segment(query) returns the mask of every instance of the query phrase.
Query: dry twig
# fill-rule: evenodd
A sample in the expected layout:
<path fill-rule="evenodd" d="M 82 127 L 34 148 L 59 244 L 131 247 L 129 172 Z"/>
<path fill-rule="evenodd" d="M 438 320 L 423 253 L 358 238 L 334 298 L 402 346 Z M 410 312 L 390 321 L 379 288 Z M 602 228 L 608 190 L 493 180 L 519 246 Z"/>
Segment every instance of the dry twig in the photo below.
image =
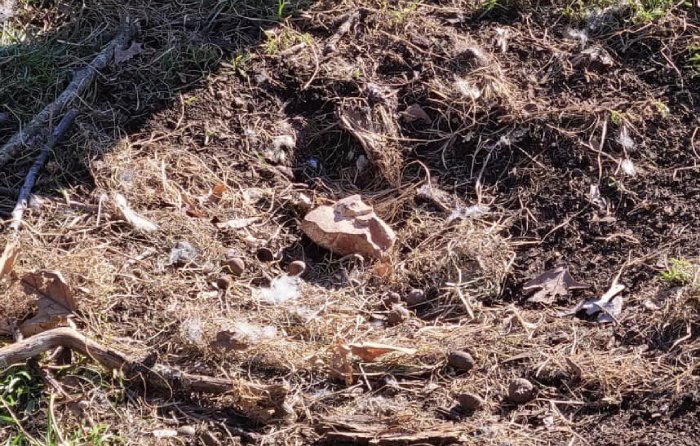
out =
<path fill-rule="evenodd" d="M 123 25 L 114 38 L 87 66 L 76 72 L 71 82 L 56 100 L 48 105 L 31 120 L 23 129 L 18 132 L 0 148 L 0 166 L 7 164 L 13 156 L 19 152 L 29 138 L 41 129 L 46 127 L 53 118 L 59 115 L 77 98 L 85 91 L 95 78 L 98 72 L 106 67 L 113 58 L 115 48 L 123 48 L 133 33 L 133 27 L 129 24 Z"/>

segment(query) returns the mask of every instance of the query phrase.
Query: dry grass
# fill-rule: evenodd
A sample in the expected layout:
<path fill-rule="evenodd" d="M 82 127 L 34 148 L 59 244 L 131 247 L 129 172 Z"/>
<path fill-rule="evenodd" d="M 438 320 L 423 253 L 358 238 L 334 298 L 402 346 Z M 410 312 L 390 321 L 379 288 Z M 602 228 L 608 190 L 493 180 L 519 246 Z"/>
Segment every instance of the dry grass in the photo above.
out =
<path fill-rule="evenodd" d="M 564 180 L 555 175 L 559 167 L 588 174 L 575 163 L 549 166 L 544 152 L 572 151 L 579 162 L 588 161 L 592 177 L 618 178 L 619 165 L 595 151 L 599 124 L 610 121 L 611 135 L 627 122 L 639 142 L 639 151 L 623 154 L 650 166 L 644 126 L 669 126 L 685 120 L 679 106 L 667 117 L 660 117 L 659 91 L 636 94 L 643 82 L 635 61 L 616 60 L 629 82 L 612 95 L 603 88 L 606 75 L 573 67 L 579 44 L 543 32 L 562 7 L 506 1 L 495 10 L 541 12 L 534 24 L 491 22 L 493 4 L 398 2 L 300 2 L 279 11 L 277 2 L 88 2 L 79 17 L 52 8 L 28 7 L 10 26 L 33 38 L 1 49 L 16 55 L 13 63 L 0 61 L 1 78 L 0 100 L 16 119 L 24 122 L 66 84 L 69 68 L 82 66 L 127 13 L 139 21 L 144 53 L 104 74 L 83 105 L 73 135 L 54 156 L 37 188 L 43 200 L 27 213 L 16 276 L 42 269 L 60 269 L 80 297 L 76 323 L 83 332 L 130 353 L 154 353 L 158 360 L 191 372 L 286 384 L 297 419 L 288 423 L 269 423 L 251 395 L 211 397 L 144 392 L 140 385 L 103 373 L 85 357 L 63 368 L 40 362 L 71 398 L 49 385 L 33 390 L 37 408 L 19 407 L 18 419 L 0 433 L 0 439 L 36 437 L 51 445 L 62 439 L 79 444 L 202 442 L 211 434 L 223 443 L 308 444 L 321 439 L 320 424 L 366 415 L 389 431 L 412 433 L 441 428 L 459 430 L 468 440 L 482 444 L 583 444 L 591 422 L 609 410 L 653 398 L 673 402 L 697 387 L 700 311 L 695 281 L 646 310 L 643 301 L 669 289 L 649 262 L 637 266 L 641 284 L 629 296 L 618 324 L 598 325 L 556 314 L 581 296 L 558 300 L 554 309 L 522 305 L 517 281 L 541 271 L 554 250 L 581 251 L 581 244 L 550 246 L 545 241 L 572 230 L 573 198 L 553 196 L 550 216 L 527 207 Z M 350 257 L 341 259 L 311 244 L 298 229 L 309 203 L 322 204 L 359 191 L 396 230 L 399 239 L 388 267 Z M 671 61 L 684 59 L 690 32 L 678 31 L 681 19 L 697 31 L 697 17 L 682 9 L 648 26 L 630 22 L 597 35 L 615 49 L 617 33 L 668 45 Z M 389 354 L 369 363 L 351 359 L 351 385 L 334 371 L 341 344 L 369 341 L 416 349 L 415 355 Z M 295 259 L 308 265 L 296 299 L 272 305 L 258 293 Z M 459 200 L 487 211 L 476 217 L 455 220 L 418 196 L 417 189 L 429 182 Z M 21 321 L 34 309 L 15 281 L 4 281 L 0 317 Z M 408 319 L 394 326 L 385 322 L 393 292 L 402 297 L 415 288 L 425 291 L 427 302 L 412 308 Z M 115 193 L 122 193 L 137 212 L 160 226 L 158 232 L 143 234 L 120 220 L 111 200 Z M 509 382 L 521 376 L 536 386 L 537 398 L 519 407 L 506 400 Z M 24 173 L 27 156 L 1 172 L 7 208 Z M 470 391 L 485 399 L 485 408 L 469 415 L 455 409 L 457 394 Z M 446 363 L 449 352 L 468 350 L 477 365 L 462 375 Z M 196 258 L 179 265 L 170 264 L 171 247 L 184 240 L 196 247 Z M 328 53 L 323 49 L 340 25 L 361 6 L 361 17 Z M 194 425 L 197 435 L 155 440 L 153 431 Z M 229 250 L 246 260 L 246 272 L 236 277 L 223 264 Z M 431 122 L 406 122 L 400 112 L 419 103 Z M 244 334 L 236 348 L 223 348 L 216 336 L 226 331 Z M 242 229 L 221 229 L 218 222 L 255 218 Z M 675 65 L 684 89 L 695 81 L 691 70 Z M 541 246 L 539 257 L 516 260 L 526 246 Z M 261 247 L 282 255 L 269 263 L 256 258 Z M 616 110 L 624 110 L 621 123 L 611 122 Z M 586 18 L 567 18 L 572 27 Z M 363 114 L 347 120 L 349 109 Z M 663 30 L 680 33 L 671 40 Z"/>

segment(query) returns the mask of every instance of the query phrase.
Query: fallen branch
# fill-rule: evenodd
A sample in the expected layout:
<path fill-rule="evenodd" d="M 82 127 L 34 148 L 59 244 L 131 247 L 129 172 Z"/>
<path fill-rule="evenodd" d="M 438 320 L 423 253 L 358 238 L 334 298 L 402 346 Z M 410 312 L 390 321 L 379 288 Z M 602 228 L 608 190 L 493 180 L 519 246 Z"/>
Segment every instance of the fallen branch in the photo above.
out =
<path fill-rule="evenodd" d="M 63 117 L 46 142 L 41 148 L 36 160 L 32 165 L 19 192 L 17 203 L 12 213 L 12 222 L 10 226 L 13 230 L 17 231 L 20 229 L 24 212 L 27 207 L 32 189 L 36 181 L 39 172 L 45 163 L 49 155 L 50 151 L 63 136 L 72 123 L 77 113 L 76 109 L 71 109 Z"/>
<path fill-rule="evenodd" d="M 234 398 L 236 406 L 246 415 L 260 422 L 266 422 L 278 419 L 290 418 L 291 412 L 285 403 L 286 396 L 288 389 L 283 385 L 261 385 L 245 381 L 191 374 L 162 364 L 149 365 L 143 361 L 135 359 L 124 353 L 101 344 L 83 335 L 70 327 L 52 329 L 0 348 L 0 371 L 14 364 L 21 363 L 58 347 L 70 348 L 96 361 L 106 369 L 119 371 L 129 378 L 141 378 L 150 387 L 175 393 L 194 393 L 227 394 Z"/>
<path fill-rule="evenodd" d="M 346 444 L 392 446 L 399 446 L 415 444 L 430 445 L 464 444 L 464 432 L 451 425 L 433 425 L 430 430 L 417 430 L 404 429 L 390 422 L 385 423 L 381 420 L 361 415 L 348 415 L 340 417 L 322 417 L 315 426 L 316 431 L 323 435 L 320 444 Z"/>
<path fill-rule="evenodd" d="M 115 48 L 123 48 L 132 36 L 134 27 L 127 23 L 121 28 L 116 36 L 87 66 L 76 72 L 71 82 L 68 86 L 55 101 L 48 105 L 40 112 L 25 126 L 0 148 L 0 166 L 7 164 L 22 148 L 27 140 L 43 128 L 47 127 L 50 121 L 61 114 L 71 103 L 83 93 L 92 82 L 99 71 L 105 68 L 112 60 Z"/>

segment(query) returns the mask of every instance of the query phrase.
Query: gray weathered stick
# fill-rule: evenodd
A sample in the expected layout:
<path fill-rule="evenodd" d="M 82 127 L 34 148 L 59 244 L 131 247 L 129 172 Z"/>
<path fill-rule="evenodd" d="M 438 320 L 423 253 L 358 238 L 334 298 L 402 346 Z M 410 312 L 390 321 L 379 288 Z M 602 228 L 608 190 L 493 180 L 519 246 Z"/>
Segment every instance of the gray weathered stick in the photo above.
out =
<path fill-rule="evenodd" d="M 29 137 L 42 129 L 47 127 L 50 121 L 61 114 L 73 101 L 81 95 L 92 82 L 99 71 L 105 68 L 112 60 L 115 48 L 123 48 L 131 37 L 133 30 L 132 25 L 128 24 L 120 29 L 116 37 L 85 67 L 75 73 L 72 81 L 56 100 L 47 106 L 40 112 L 25 126 L 0 148 L 0 166 L 7 164 L 22 148 Z"/>
<path fill-rule="evenodd" d="M 20 229 L 24 212 L 27 207 L 31 192 L 37 178 L 38 174 L 45 163 L 51 150 L 65 133 L 72 123 L 77 113 L 76 109 L 71 109 L 63 117 L 46 142 L 41 148 L 38 157 L 32 165 L 19 192 L 17 203 L 12 213 L 12 222 L 10 226 L 13 230 L 17 231 Z"/>

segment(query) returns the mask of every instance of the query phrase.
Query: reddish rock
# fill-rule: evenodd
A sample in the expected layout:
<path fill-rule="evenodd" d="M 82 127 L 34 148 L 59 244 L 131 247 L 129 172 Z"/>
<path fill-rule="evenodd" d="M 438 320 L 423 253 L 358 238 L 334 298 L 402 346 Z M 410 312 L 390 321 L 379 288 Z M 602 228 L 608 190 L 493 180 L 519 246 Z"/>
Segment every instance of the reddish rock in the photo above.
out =
<path fill-rule="evenodd" d="M 316 243 L 342 256 L 354 254 L 358 254 L 366 258 L 380 258 L 385 256 L 395 243 L 396 236 L 393 230 L 375 214 L 371 206 L 364 203 L 359 195 L 353 195 L 337 202 L 331 206 L 321 206 L 313 210 L 306 215 L 302 224 L 302 229 L 306 235 Z"/>

